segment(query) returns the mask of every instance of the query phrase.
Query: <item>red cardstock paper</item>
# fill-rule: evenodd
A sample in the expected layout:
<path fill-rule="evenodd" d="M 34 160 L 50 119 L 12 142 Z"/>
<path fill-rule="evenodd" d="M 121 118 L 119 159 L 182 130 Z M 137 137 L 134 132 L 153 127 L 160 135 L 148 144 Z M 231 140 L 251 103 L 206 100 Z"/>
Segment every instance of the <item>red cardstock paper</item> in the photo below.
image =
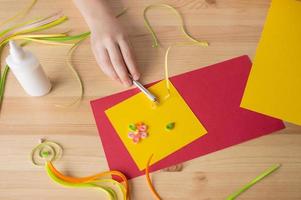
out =
<path fill-rule="evenodd" d="M 240 103 L 251 67 L 251 62 L 248 56 L 242 56 L 227 61 L 186 73 L 172 77 L 170 80 L 208 132 L 206 135 L 198 139 L 181 149 L 175 152 L 152 166 L 150 171 L 155 171 L 164 168 L 196 158 L 200 156 L 220 150 L 273 132 L 284 128 L 285 127 L 282 121 L 241 108 Z M 107 109 L 139 92 L 136 88 L 116 94 L 92 101 L 91 104 L 94 115 L 110 170 L 118 170 L 126 174 L 128 178 L 133 178 L 144 174 L 144 172 L 139 170 L 108 119 L 104 112 Z"/>

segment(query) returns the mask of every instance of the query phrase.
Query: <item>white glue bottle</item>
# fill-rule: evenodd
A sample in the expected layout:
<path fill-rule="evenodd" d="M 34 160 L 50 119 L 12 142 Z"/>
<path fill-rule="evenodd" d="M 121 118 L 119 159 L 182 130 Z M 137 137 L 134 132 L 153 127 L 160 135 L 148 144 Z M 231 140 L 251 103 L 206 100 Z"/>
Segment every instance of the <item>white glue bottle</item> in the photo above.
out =
<path fill-rule="evenodd" d="M 10 51 L 9 49 L 10 55 L 6 58 L 6 62 L 12 71 L 18 81 L 23 88 L 26 92 L 28 94 L 32 96 L 41 96 L 45 95 L 49 92 L 51 88 L 51 84 L 43 69 L 40 64 L 38 60 L 31 52 L 23 50 L 23 48 L 19 46 L 13 41 L 9 41 Z"/>

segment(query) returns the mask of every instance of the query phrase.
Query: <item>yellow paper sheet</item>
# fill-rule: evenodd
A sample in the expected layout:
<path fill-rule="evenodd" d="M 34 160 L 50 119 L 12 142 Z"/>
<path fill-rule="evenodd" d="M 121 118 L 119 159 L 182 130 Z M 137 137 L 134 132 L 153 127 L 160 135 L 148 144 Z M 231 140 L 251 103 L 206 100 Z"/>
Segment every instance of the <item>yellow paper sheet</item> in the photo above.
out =
<path fill-rule="evenodd" d="M 167 93 L 165 80 L 158 83 L 150 87 L 149 90 L 159 98 L 160 104 L 154 107 L 152 102 L 146 98 L 144 94 L 139 93 L 105 111 L 105 112 L 113 126 L 135 162 L 140 170 L 145 169 L 149 157 L 153 154 L 154 155 L 151 164 L 155 163 L 179 149 L 204 135 L 207 131 L 205 129 L 180 95 L 174 86 L 171 84 L 170 96 L 167 100 L 163 100 Z M 128 128 L 129 124 L 139 122 L 141 121 L 148 125 L 148 130 L 149 136 L 136 144 L 128 136 L 129 129 Z M 165 128 L 169 122 L 175 122 L 174 130 L 168 131 Z"/>
<path fill-rule="evenodd" d="M 272 0 L 272 3 L 256 54 L 253 65 L 241 105 L 241 107 L 255 111 L 290 122 L 301 125 L 301 1 L 295 0 Z"/>

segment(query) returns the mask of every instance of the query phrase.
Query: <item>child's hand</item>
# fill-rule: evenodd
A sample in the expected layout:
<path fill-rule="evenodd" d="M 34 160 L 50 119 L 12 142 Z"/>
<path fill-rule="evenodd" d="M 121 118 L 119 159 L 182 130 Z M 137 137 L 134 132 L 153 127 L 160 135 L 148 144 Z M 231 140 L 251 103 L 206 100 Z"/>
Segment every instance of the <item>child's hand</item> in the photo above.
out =
<path fill-rule="evenodd" d="M 129 40 L 126 34 L 121 26 L 106 4 L 105 0 L 92 0 L 88 3 L 84 0 L 75 0 L 76 3 L 86 20 L 90 28 L 91 32 L 91 43 L 93 52 L 95 56 L 97 62 L 104 73 L 113 79 L 119 81 L 126 86 L 131 86 L 132 84 L 131 78 L 128 76 L 131 75 L 135 80 L 139 80 L 139 74 L 133 53 L 130 44 Z"/>

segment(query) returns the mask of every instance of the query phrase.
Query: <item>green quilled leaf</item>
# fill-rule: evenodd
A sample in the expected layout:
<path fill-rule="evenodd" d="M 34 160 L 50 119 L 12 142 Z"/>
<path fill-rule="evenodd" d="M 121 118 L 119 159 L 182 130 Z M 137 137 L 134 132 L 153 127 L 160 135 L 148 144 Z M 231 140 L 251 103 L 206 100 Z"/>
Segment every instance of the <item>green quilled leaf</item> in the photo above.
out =
<path fill-rule="evenodd" d="M 175 125 L 175 122 L 171 122 L 167 124 L 166 127 L 167 130 L 171 130 L 174 129 Z"/>

